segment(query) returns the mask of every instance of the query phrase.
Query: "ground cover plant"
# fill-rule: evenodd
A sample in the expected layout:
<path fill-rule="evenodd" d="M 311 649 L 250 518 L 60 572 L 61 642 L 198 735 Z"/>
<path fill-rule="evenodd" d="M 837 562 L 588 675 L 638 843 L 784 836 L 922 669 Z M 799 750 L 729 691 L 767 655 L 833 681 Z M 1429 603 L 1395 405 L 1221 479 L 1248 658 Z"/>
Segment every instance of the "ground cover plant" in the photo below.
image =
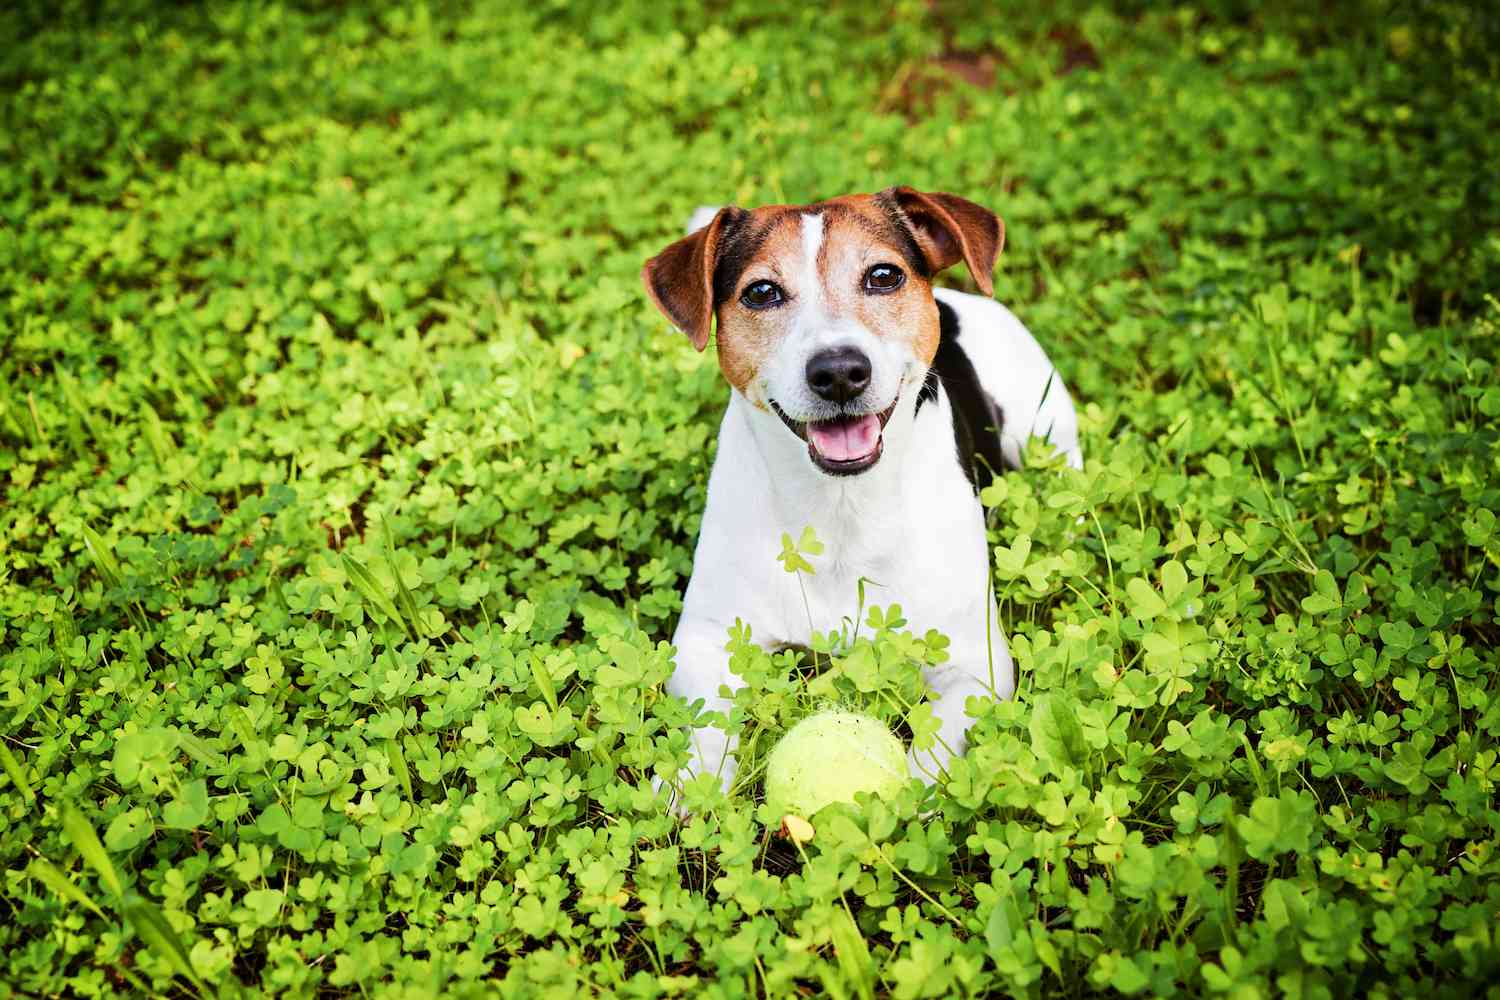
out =
<path fill-rule="evenodd" d="M 0 995 L 814 995 L 1473 996 L 1500 978 L 1498 435 L 1500 91 L 1494 12 L 1452 4 L 1134 6 L 780 5 L 730 0 L 712 5 L 272 5 L 8 6 L 0 27 Z M 895 183 L 962 193 L 1004 215 L 1010 232 L 996 287 L 1058 360 L 1083 406 L 1085 471 L 1038 466 L 988 487 L 996 587 L 1018 665 L 1018 698 L 979 709 L 974 748 L 943 784 L 788 825 L 757 801 L 765 756 L 780 734 L 819 705 L 838 701 L 929 739 L 913 665 L 944 656 L 943 636 L 910 634 L 896 595 L 869 589 L 860 621 L 817 623 L 827 638 L 800 660 L 726 635 L 746 687 L 729 721 L 745 735 L 745 779 L 732 796 L 690 786 L 694 817 L 679 825 L 650 789 L 684 759 L 689 708 L 661 693 L 724 393 L 717 372 L 649 308 L 635 274 L 699 203 L 797 201 Z M 778 552 L 789 572 L 816 573 L 820 546 L 808 535 Z"/>

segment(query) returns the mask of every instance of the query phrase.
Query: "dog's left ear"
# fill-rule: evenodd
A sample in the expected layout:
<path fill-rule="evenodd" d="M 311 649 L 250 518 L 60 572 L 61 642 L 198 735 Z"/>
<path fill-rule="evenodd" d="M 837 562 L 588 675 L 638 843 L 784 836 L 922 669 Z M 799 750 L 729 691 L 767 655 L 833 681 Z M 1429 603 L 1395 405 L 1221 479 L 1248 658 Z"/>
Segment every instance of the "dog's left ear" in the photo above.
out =
<path fill-rule="evenodd" d="M 943 270 L 961 259 L 966 263 L 978 287 L 986 296 L 993 295 L 992 270 L 1004 243 L 1004 226 L 1002 220 L 984 207 L 952 194 L 936 192 L 926 193 L 904 186 L 891 188 L 886 194 L 901 209 L 932 272 Z"/>
<path fill-rule="evenodd" d="M 646 262 L 642 270 L 642 280 L 654 304 L 679 330 L 685 333 L 698 351 L 704 350 L 710 337 L 714 318 L 713 279 L 722 241 L 728 227 L 741 214 L 741 210 L 731 207 L 719 209 L 708 224 L 669 246 Z"/>

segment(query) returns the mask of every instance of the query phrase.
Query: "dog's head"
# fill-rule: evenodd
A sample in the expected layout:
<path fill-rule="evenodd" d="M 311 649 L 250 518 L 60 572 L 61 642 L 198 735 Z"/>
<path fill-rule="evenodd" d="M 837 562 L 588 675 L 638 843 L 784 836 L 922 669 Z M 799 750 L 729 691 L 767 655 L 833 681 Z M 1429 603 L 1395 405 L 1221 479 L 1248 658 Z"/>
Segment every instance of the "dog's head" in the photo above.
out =
<path fill-rule="evenodd" d="M 872 195 L 852 195 L 804 206 L 770 206 L 751 210 L 723 207 L 706 226 L 671 245 L 645 264 L 642 277 L 653 302 L 702 351 L 717 317 L 718 360 L 725 377 L 752 405 L 775 416 L 804 443 L 811 463 L 829 475 L 852 475 L 870 468 L 881 458 L 884 431 L 904 393 L 916 393 L 939 346 L 939 319 L 930 281 L 935 273 L 963 259 L 984 294 L 992 293 L 991 272 L 1004 240 L 1003 223 L 990 211 L 954 195 L 897 187 Z"/>

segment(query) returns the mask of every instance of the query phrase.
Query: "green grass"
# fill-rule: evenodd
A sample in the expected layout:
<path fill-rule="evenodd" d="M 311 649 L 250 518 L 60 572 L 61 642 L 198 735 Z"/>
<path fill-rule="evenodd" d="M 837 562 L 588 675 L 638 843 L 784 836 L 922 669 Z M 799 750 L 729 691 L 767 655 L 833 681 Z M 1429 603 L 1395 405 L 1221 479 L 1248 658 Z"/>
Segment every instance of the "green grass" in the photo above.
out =
<path fill-rule="evenodd" d="M 1201 11 L 1017 4 L 785 5 L 726 0 L 706 16 L 691 6 L 526 4 L 93 6 L 22 3 L 0 20 L 0 996 L 566 994 L 893 997 L 976 995 L 1477 996 L 1500 978 L 1500 626 L 1500 378 L 1499 22 L 1486 7 L 1404 2 L 1270 8 L 1222 0 Z M 755 785 L 768 747 L 815 703 L 841 700 L 930 739 L 915 664 L 944 656 L 942 636 L 910 636 L 892 594 L 871 595 L 859 636 L 829 635 L 802 662 L 726 635 L 746 687 L 729 722 L 745 734 L 746 779 L 731 798 L 694 786 L 695 819 L 678 826 L 649 788 L 684 759 L 691 709 L 661 693 L 725 390 L 716 370 L 649 308 L 636 273 L 698 204 L 810 199 L 896 183 L 957 192 L 1001 213 L 1009 236 L 996 287 L 1053 355 L 1081 402 L 1088 469 L 1015 473 L 989 487 L 999 611 L 1019 665 L 1017 700 L 982 708 L 972 750 L 941 788 L 818 815 L 807 844 L 782 838 Z"/>

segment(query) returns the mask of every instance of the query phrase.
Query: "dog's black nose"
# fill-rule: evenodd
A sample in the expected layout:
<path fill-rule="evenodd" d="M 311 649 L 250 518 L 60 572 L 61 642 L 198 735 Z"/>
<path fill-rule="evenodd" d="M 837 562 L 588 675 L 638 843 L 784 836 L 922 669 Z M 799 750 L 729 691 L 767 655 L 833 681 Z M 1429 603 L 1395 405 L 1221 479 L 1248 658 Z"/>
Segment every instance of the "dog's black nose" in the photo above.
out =
<path fill-rule="evenodd" d="M 837 403 L 846 403 L 860 394 L 868 386 L 871 375 L 871 365 L 866 355 L 854 347 L 846 346 L 819 352 L 810 358 L 806 367 L 806 378 L 811 389 L 822 398 Z"/>

